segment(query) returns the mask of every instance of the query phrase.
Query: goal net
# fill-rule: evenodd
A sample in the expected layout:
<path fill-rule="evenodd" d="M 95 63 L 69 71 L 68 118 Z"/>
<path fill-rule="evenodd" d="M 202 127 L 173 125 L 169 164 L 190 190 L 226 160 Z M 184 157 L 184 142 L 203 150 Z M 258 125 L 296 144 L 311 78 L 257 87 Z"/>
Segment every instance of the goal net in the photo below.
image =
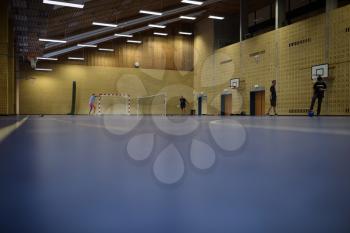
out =
<path fill-rule="evenodd" d="M 137 115 L 157 115 L 166 116 L 167 114 L 167 99 L 166 94 L 161 94 L 157 95 L 140 97 L 137 98 Z"/>
<path fill-rule="evenodd" d="M 106 94 L 105 94 L 104 95 L 100 95 L 98 99 L 98 113 L 101 115 L 129 115 L 130 113 L 130 97 L 127 95 Z"/>

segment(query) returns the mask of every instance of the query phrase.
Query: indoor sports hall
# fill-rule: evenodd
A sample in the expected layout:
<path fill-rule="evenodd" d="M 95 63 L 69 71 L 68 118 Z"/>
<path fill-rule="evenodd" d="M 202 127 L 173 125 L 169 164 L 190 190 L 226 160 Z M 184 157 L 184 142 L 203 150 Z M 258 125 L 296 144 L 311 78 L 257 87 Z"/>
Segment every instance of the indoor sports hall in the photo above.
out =
<path fill-rule="evenodd" d="M 350 0 L 1 0 L 0 8 L 0 233 L 350 233 Z"/>

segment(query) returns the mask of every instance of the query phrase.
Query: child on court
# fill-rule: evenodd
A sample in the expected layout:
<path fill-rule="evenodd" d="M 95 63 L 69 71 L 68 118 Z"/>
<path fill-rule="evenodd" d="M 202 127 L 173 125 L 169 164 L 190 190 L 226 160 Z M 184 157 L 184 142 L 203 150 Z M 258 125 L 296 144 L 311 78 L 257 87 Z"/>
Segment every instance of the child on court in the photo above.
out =
<path fill-rule="evenodd" d="M 277 116 L 278 115 L 276 111 L 277 101 L 276 84 L 276 80 L 273 80 L 272 83 L 272 85 L 270 89 L 270 107 L 267 114 L 265 115 L 270 115 L 271 110 L 273 109 L 274 113 Z"/>
<path fill-rule="evenodd" d="M 95 104 L 96 98 L 95 94 L 92 94 L 90 97 L 89 102 L 90 112 L 89 110 L 89 115 L 91 115 L 92 110 L 95 115 L 96 110 L 96 108 Z"/>
<path fill-rule="evenodd" d="M 316 100 L 318 100 L 317 116 L 319 116 L 321 112 L 322 103 L 324 96 L 325 91 L 327 90 L 327 86 L 325 82 L 321 76 L 318 76 L 317 81 L 314 85 L 313 87 L 314 91 L 314 95 L 313 95 L 311 104 L 309 112 L 312 113 L 313 113 L 313 111 Z"/>

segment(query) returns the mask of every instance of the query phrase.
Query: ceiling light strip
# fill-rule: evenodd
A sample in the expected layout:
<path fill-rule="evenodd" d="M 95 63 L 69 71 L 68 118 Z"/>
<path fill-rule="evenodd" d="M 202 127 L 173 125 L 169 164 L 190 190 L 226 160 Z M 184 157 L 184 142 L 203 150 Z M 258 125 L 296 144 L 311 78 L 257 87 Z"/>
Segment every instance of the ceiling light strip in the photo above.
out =
<path fill-rule="evenodd" d="M 74 46 L 72 47 L 66 48 L 56 51 L 51 52 L 44 55 L 46 57 L 53 57 L 57 56 L 71 52 L 75 51 L 79 49 L 79 47 Z M 95 44 L 99 44 L 113 40 L 117 39 L 116 38 L 115 35 L 111 35 L 113 36 L 108 36 L 89 42 Z M 123 32 L 123 34 L 127 34 L 129 35 L 139 33 L 145 31 L 150 30 L 150 27 L 146 26 L 144 27 L 143 27 L 127 31 Z M 169 24 L 181 21 L 181 19 L 177 17 L 169 20 L 160 22 L 162 24 Z M 205 13 L 205 11 L 201 11 L 190 15 L 193 16 L 198 16 Z"/>
<path fill-rule="evenodd" d="M 37 60 L 45 60 L 52 61 L 56 61 L 59 59 L 57 58 L 53 58 L 41 57 L 37 57 Z"/>
<path fill-rule="evenodd" d="M 116 28 L 119 26 L 116 24 L 103 23 L 97 22 L 93 22 L 92 25 L 99 26 L 109 27 Z"/>
<path fill-rule="evenodd" d="M 73 60 L 84 61 L 85 59 L 86 58 L 78 57 L 68 57 L 68 60 Z"/>
<path fill-rule="evenodd" d="M 159 28 L 163 29 L 167 27 L 164 25 L 154 24 L 150 24 L 147 26 L 154 28 Z"/>
<path fill-rule="evenodd" d="M 180 2 L 184 3 L 194 5 L 200 6 L 204 4 L 204 2 L 191 0 L 183 0 Z"/>
<path fill-rule="evenodd" d="M 67 41 L 63 40 L 49 39 L 43 38 L 39 38 L 39 41 L 44 42 L 60 43 L 67 43 Z"/>
<path fill-rule="evenodd" d="M 43 3 L 46 4 L 60 6 L 69 7 L 76 8 L 80 8 L 80 9 L 84 8 L 84 4 L 78 4 L 63 2 L 59 1 L 47 0 L 43 0 Z"/>
<path fill-rule="evenodd" d="M 100 51 L 112 52 L 116 51 L 114 49 L 102 48 L 97 49 Z"/>
<path fill-rule="evenodd" d="M 97 47 L 97 45 L 89 44 L 79 44 L 76 46 L 80 47 L 84 47 L 95 48 Z"/>
<path fill-rule="evenodd" d="M 144 14 L 154 15 L 158 16 L 162 16 L 164 14 L 160 12 L 150 11 L 144 10 L 140 10 L 139 13 Z"/>
<path fill-rule="evenodd" d="M 97 37 L 97 36 L 109 33 L 114 33 L 115 28 L 106 27 L 102 27 L 104 28 L 101 28 L 68 37 L 66 39 L 71 42 L 74 42 L 86 40 L 91 37 Z M 141 23 L 144 23 L 155 19 L 155 16 L 146 16 L 144 17 L 143 17 L 124 22 L 118 24 L 118 28 L 123 29 L 123 28 L 127 28 L 138 25 Z M 195 5 L 187 5 L 185 6 L 163 12 L 163 16 L 171 17 L 172 16 L 176 17 L 178 15 L 184 12 L 190 11 L 191 10 L 195 10 L 199 7 Z M 220 2 L 224 1 L 222 0 L 208 0 L 204 2 L 203 6 L 206 6 Z M 47 44 L 46 46 L 45 44 L 45 49 L 50 50 L 54 49 L 55 48 L 59 46 L 56 44 Z M 195 13 L 195 15 L 200 15 L 196 13 Z"/>
<path fill-rule="evenodd" d="M 130 34 L 115 34 L 114 36 L 118 37 L 122 37 L 131 38 L 134 36 Z"/>
<path fill-rule="evenodd" d="M 195 20 L 196 20 L 196 17 L 186 16 L 180 16 L 180 19 Z"/>
<path fill-rule="evenodd" d="M 220 16 L 216 16 L 210 15 L 209 18 L 212 19 L 220 20 L 224 20 L 225 18 Z"/>
<path fill-rule="evenodd" d="M 182 35 L 192 35 L 194 33 L 188 32 L 184 32 L 180 31 L 179 34 Z"/>
<path fill-rule="evenodd" d="M 166 33 L 155 32 L 152 34 L 156 35 L 161 36 L 168 36 L 168 34 Z"/>
<path fill-rule="evenodd" d="M 127 43 L 142 44 L 142 41 L 136 40 L 127 40 Z"/>
<path fill-rule="evenodd" d="M 54 69 L 42 68 L 35 68 L 36 71 L 41 71 L 48 72 L 52 72 L 53 70 Z"/>

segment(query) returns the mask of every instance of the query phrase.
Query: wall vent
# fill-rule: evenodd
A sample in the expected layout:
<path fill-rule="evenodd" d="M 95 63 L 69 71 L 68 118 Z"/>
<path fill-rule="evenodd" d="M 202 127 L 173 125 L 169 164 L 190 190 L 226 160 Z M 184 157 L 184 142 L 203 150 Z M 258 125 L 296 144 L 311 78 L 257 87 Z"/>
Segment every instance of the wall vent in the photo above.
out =
<path fill-rule="evenodd" d="M 254 53 L 249 54 L 250 57 L 254 57 L 265 54 L 266 51 L 265 50 L 261 50 L 263 51 L 259 51 Z"/>
<path fill-rule="evenodd" d="M 350 27 L 347 27 L 346 29 L 346 33 L 347 31 L 349 34 L 350 30 Z"/>
<path fill-rule="evenodd" d="M 289 47 L 293 47 L 308 43 L 312 42 L 311 41 L 311 38 L 305 38 L 307 39 L 300 40 L 290 43 L 289 42 Z"/>
<path fill-rule="evenodd" d="M 221 65 L 229 63 L 233 61 L 234 60 L 230 59 L 228 60 L 227 60 L 220 62 Z"/>
<path fill-rule="evenodd" d="M 346 113 L 350 113 L 350 108 L 346 108 L 345 111 Z"/>

